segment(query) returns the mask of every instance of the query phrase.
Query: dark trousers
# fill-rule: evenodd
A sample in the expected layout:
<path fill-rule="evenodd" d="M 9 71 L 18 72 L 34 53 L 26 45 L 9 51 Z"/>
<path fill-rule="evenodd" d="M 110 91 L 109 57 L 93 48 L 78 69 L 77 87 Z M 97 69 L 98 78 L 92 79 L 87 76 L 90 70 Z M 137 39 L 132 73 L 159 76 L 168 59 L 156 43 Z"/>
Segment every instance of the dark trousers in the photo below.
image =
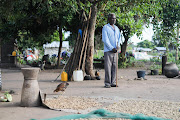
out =
<path fill-rule="evenodd" d="M 116 56 L 117 58 L 117 53 L 109 52 L 104 52 L 104 62 L 105 76 L 105 82 L 104 80 L 105 85 L 109 85 L 116 84 L 116 70 L 117 64 L 117 60 Z"/>

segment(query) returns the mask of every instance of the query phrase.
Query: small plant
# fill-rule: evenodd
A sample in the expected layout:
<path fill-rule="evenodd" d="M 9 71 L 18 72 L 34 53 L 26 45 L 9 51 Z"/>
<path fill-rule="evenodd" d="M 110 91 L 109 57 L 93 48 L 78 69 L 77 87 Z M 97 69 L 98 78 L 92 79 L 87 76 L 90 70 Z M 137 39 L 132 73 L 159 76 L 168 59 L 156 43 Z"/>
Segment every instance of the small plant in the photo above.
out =
<path fill-rule="evenodd" d="M 156 62 L 152 62 L 154 63 L 148 68 L 151 70 L 158 70 L 162 67 L 161 66 L 156 64 Z"/>
<path fill-rule="evenodd" d="M 145 63 L 141 61 L 138 61 L 134 62 L 134 67 L 139 67 L 140 68 L 145 66 Z"/>
<path fill-rule="evenodd" d="M 154 57 L 150 59 L 150 62 L 161 62 L 161 59 L 158 57 Z"/>
<path fill-rule="evenodd" d="M 12 100 L 12 98 L 11 93 L 10 95 L 8 91 L 5 91 L 4 96 L 0 97 L 0 101 L 5 102 L 11 102 Z"/>
<path fill-rule="evenodd" d="M 94 59 L 100 59 L 104 56 L 104 52 L 101 50 L 96 50 L 96 52 L 94 54 Z"/>
<path fill-rule="evenodd" d="M 18 58 L 17 56 L 17 61 L 21 64 L 26 64 L 26 62 L 23 58 L 19 56 Z"/>

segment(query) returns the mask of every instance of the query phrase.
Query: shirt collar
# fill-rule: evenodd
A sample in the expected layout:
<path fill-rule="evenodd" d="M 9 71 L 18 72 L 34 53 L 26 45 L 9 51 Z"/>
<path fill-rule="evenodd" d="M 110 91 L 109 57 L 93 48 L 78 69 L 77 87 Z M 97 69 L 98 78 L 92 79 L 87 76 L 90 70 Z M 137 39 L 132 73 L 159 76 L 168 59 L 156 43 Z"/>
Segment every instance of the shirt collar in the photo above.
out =
<path fill-rule="evenodd" d="M 114 24 L 115 28 L 115 29 L 113 29 L 113 28 L 108 22 L 108 26 L 113 30 L 115 30 L 116 28 L 116 26 Z"/>

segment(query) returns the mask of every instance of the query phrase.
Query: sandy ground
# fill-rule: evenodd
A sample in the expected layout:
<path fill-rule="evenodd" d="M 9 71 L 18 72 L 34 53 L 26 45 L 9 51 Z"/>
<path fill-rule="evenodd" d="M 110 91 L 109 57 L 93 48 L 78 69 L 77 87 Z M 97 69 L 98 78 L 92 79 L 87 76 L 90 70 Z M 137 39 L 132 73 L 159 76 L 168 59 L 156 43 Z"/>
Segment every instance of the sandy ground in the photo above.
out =
<path fill-rule="evenodd" d="M 145 100 L 160 100 L 180 102 L 180 78 L 173 78 L 169 79 L 162 75 L 155 75 L 157 76 L 149 75 L 145 76 L 147 80 L 134 80 L 137 76 L 136 71 L 141 69 L 132 69 L 118 69 L 118 83 L 119 87 L 115 88 L 104 88 L 104 69 L 100 70 L 101 80 L 91 80 L 79 82 L 69 82 L 69 85 L 65 92 L 64 96 L 80 96 L 85 97 L 102 98 L 100 97 L 107 98 L 103 105 L 109 105 L 114 102 L 118 100 L 126 99 Z M 21 92 L 24 79 L 21 70 L 13 69 L 2 69 L 2 81 L 3 91 L 8 91 L 12 90 L 16 92 L 12 95 L 14 100 L 11 102 L 0 102 L 0 120 L 29 120 L 33 118 L 36 119 L 40 119 L 51 118 L 65 115 L 74 114 L 74 112 L 57 111 L 48 109 L 42 106 L 38 107 L 20 107 L 21 96 Z M 59 74 L 61 70 L 46 70 L 40 72 L 38 78 L 39 86 L 42 92 L 51 94 L 58 84 L 59 84 L 60 80 L 53 82 Z M 0 95 L 2 95 L 2 91 L 1 93 Z"/>

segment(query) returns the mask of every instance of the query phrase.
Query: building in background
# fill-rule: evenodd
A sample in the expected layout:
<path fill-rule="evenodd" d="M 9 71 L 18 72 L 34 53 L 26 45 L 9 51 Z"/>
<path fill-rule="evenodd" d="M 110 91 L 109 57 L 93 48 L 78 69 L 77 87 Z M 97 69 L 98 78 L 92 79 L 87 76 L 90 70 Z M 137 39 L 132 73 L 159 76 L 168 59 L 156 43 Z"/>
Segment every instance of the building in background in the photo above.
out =
<path fill-rule="evenodd" d="M 166 47 L 156 47 L 152 50 L 154 50 L 160 53 L 161 52 L 166 52 Z"/>
<path fill-rule="evenodd" d="M 56 55 L 58 55 L 59 46 L 60 42 L 58 41 L 53 41 L 52 43 L 48 43 L 43 45 L 44 51 L 44 55 L 50 54 L 49 55 L 50 57 L 55 54 Z M 63 41 L 62 44 L 61 55 L 63 51 L 68 51 L 69 49 L 69 41 Z"/>

